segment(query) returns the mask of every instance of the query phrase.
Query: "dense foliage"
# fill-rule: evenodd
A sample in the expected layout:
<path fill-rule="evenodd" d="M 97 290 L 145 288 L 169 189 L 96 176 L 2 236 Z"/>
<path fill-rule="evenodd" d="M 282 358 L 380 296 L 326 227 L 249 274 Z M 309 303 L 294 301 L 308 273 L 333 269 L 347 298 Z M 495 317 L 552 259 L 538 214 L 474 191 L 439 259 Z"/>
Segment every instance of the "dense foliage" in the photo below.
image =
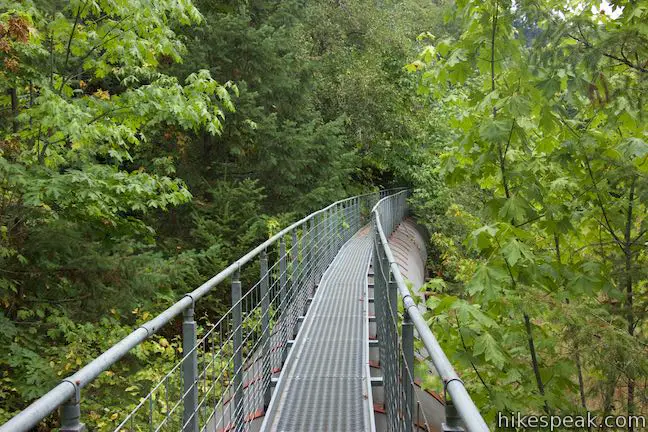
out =
<path fill-rule="evenodd" d="M 614 1 L 606 13 L 599 2 L 512 2 L 505 0 L 459 1 L 450 19 L 462 27 L 458 35 L 427 38 L 429 44 L 408 68 L 419 73 L 422 91 L 429 94 L 432 106 L 444 113 L 452 128 L 453 144 L 439 148 L 441 167 L 437 175 L 448 183 L 445 193 L 469 191 L 461 200 L 446 200 L 451 225 L 462 226 L 466 241 L 453 230 L 437 231 L 432 238 L 438 249 L 437 275 L 428 288 L 438 293 L 429 299 L 430 321 L 454 361 L 461 365 L 478 401 L 492 420 L 495 412 L 577 413 L 589 410 L 603 415 L 646 414 L 646 328 L 648 164 L 647 91 L 647 51 L 646 2 Z M 430 201 L 419 196 L 421 209 Z"/>
<path fill-rule="evenodd" d="M 426 118 L 423 109 L 410 110 L 417 79 L 402 68 L 417 53 L 416 35 L 439 20 L 438 8 L 414 0 L 375 2 L 231 1 L 29 0 L 0 3 L 0 257 L 0 423 L 126 335 L 134 326 L 148 319 L 251 248 L 278 227 L 314 208 L 365 189 L 397 184 L 410 175 L 410 147 L 424 145 L 417 118 Z M 140 347 L 84 391 L 84 422 L 94 430 L 109 430 L 180 356 L 176 329 L 173 325 Z M 228 293 L 218 291 L 199 310 L 201 320 L 215 319 L 229 302 Z M 56 415 L 41 424 L 44 431 L 56 426 Z"/>
<path fill-rule="evenodd" d="M 428 321 L 490 423 L 499 412 L 644 414 L 648 403 L 646 372 L 648 149 L 647 108 L 648 45 L 646 1 L 614 1 L 602 11 L 599 2 L 464 0 L 450 3 L 415 0 L 359 1 L 175 0 L 25 0 L 0 2 L 0 269 L 0 424 L 132 330 L 293 219 L 336 199 L 372 188 L 411 185 L 416 218 L 430 231 Z M 94 430 L 109 430 L 180 357 L 176 323 L 142 345 L 85 390 L 83 421 Z M 198 310 L 201 323 L 217 318 L 229 302 L 228 292 L 216 291 Z M 54 415 L 41 424 L 42 431 L 57 427 Z M 429 376 L 427 384 L 438 391 L 439 383 Z"/>

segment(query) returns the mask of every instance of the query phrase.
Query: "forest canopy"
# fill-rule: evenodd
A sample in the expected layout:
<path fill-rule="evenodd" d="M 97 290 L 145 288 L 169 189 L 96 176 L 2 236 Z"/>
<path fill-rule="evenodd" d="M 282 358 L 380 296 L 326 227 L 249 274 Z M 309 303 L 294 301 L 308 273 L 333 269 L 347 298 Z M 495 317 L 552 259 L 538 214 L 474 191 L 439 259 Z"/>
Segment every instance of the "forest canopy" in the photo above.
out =
<path fill-rule="evenodd" d="M 648 135 L 646 97 L 648 90 L 648 1 L 460 0 L 313 1 L 221 0 L 7 0 L 0 3 L 0 344 L 0 423 L 6 421 L 61 380 L 288 223 L 336 200 L 362 192 L 396 186 L 410 187 L 414 215 L 430 234 L 425 318 L 491 426 L 498 412 L 644 414 L 648 405 L 646 349 L 648 206 Z M 152 338 L 88 387 L 83 416 L 91 430 L 109 430 L 182 355 L 177 331 L 168 328 Z M 212 322 L 230 305 L 229 290 L 216 291 L 196 312 L 200 323 Z M 42 431 L 58 427 L 55 415 L 42 422 Z M 439 389 L 438 379 L 428 376 L 423 386 Z"/>

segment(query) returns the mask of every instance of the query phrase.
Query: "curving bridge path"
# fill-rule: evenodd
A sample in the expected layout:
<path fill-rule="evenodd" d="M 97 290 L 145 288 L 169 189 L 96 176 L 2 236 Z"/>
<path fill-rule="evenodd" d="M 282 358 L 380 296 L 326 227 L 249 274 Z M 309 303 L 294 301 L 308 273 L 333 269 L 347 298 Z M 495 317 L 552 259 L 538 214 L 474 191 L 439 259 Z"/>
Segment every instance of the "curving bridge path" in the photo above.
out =
<path fill-rule="evenodd" d="M 141 396 L 134 409 L 115 420 L 107 430 L 130 432 L 149 431 L 201 432 L 262 431 L 306 432 L 414 431 L 483 432 L 489 429 L 426 323 L 401 272 L 413 279 L 415 291 L 423 281 L 424 255 L 420 254 L 422 239 L 411 222 L 405 222 L 408 191 L 400 189 L 372 193 L 341 200 L 310 215 L 279 232 L 132 333 L 37 400 L 1 427 L 0 432 L 28 432 L 58 409 L 61 432 L 86 432 L 82 397 L 100 397 L 100 391 L 94 393 L 86 386 L 142 342 L 173 321 L 182 320 L 183 357 Z M 231 290 L 232 306 L 215 324 L 199 326 L 194 317 L 195 304 L 217 287 L 227 284 Z M 437 374 L 444 384 L 434 392 L 420 388 L 422 377 L 414 371 Z M 414 338 L 420 339 L 424 348 L 414 351 Z"/>

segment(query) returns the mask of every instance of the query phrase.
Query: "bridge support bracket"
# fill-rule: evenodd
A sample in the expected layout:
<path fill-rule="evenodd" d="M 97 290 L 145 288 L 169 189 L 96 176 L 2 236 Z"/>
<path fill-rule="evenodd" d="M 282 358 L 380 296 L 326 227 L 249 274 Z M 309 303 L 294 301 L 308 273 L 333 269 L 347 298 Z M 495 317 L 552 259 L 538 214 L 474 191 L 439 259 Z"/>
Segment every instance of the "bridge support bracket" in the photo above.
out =
<path fill-rule="evenodd" d="M 86 432 L 87 430 L 86 426 L 80 422 L 81 413 L 80 412 L 80 403 L 78 399 L 76 400 L 70 399 L 67 403 L 61 406 L 60 411 L 61 425 L 60 432 Z"/>
<path fill-rule="evenodd" d="M 462 425 L 461 419 L 456 408 L 451 400 L 446 399 L 445 412 L 445 422 L 442 423 L 442 428 L 443 432 L 464 432 L 465 430 Z"/>

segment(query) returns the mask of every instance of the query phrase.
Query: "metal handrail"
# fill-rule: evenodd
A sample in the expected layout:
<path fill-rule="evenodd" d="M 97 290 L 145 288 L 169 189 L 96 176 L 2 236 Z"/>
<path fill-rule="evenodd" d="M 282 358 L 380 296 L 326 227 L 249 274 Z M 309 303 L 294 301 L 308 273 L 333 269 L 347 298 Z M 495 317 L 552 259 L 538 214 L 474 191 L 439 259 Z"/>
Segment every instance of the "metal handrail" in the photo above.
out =
<path fill-rule="evenodd" d="M 383 198 L 372 208 L 372 214 L 377 236 L 389 264 L 390 271 L 398 288 L 404 308 L 412 321 L 437 372 L 444 382 L 444 391 L 450 394 L 452 402 L 466 427 L 469 432 L 488 432 L 489 428 L 480 413 L 467 391 L 464 384 L 455 371 L 414 301 L 400 272 L 399 266 L 395 260 L 390 248 L 381 219 L 380 209 L 386 203 L 402 194 L 407 195 L 408 191 L 403 191 Z M 390 220 L 386 222 L 390 236 L 396 226 L 396 222 L 390 213 Z"/>
<path fill-rule="evenodd" d="M 27 432 L 59 407 L 70 401 L 74 401 L 78 404 L 80 397 L 80 390 L 121 359 L 131 350 L 151 336 L 176 317 L 182 315 L 188 308 L 192 308 L 197 301 L 208 293 L 217 285 L 236 274 L 246 264 L 250 262 L 289 233 L 320 215 L 339 205 L 370 196 L 375 195 L 379 198 L 403 189 L 397 188 L 368 193 L 340 200 L 324 208 L 314 212 L 279 232 L 246 254 L 235 262 L 191 292 L 184 295 L 180 300 L 152 319 L 141 325 L 131 333 L 74 374 L 64 379 L 55 387 L 0 427 L 0 432 Z"/>

